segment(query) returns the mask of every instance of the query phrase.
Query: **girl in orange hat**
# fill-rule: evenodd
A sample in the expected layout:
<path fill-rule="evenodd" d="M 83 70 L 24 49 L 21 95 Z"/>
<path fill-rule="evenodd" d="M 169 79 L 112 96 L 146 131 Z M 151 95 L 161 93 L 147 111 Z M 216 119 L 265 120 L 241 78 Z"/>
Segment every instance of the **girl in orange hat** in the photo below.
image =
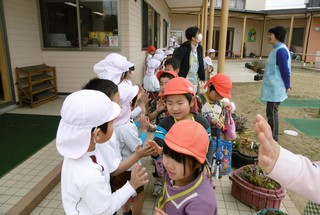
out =
<path fill-rule="evenodd" d="M 197 112 L 197 104 L 194 91 L 193 90 L 193 84 L 186 79 L 181 77 L 176 78 L 172 79 L 165 85 L 163 95 L 169 115 L 169 116 L 165 118 L 158 124 L 157 129 L 154 136 L 154 140 L 161 148 L 164 144 L 164 139 L 166 135 L 170 129 L 176 122 L 184 120 L 190 120 L 195 121 L 201 124 L 207 132 L 208 142 L 208 149 L 206 158 L 210 165 L 212 162 L 213 150 L 211 138 L 211 130 L 208 121 Z M 161 162 L 159 162 L 160 156 L 156 154 L 153 154 L 153 158 L 158 161 L 156 163 L 157 172 L 159 175 L 163 174 L 163 169 L 161 169 Z"/>
<path fill-rule="evenodd" d="M 164 140 L 163 153 L 163 164 L 167 171 L 165 175 L 165 180 L 162 194 L 159 200 L 156 210 L 156 215 L 167 214 L 173 215 L 184 214 L 213 215 L 217 215 L 217 204 L 214 190 L 208 178 L 202 173 L 206 167 L 206 158 L 209 140 L 206 136 L 207 132 L 200 123 L 189 120 L 181 120 L 174 124 L 168 132 Z"/>

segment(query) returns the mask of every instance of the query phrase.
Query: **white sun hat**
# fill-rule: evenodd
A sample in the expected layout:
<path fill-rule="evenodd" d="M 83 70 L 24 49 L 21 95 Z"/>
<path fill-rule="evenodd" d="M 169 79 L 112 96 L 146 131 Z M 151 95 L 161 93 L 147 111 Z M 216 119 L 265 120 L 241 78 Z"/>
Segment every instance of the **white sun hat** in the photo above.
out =
<path fill-rule="evenodd" d="M 127 58 L 119 54 L 115 53 L 111 53 L 104 58 L 106 59 L 101 60 L 101 61 L 94 65 L 94 71 L 100 79 L 108 79 L 112 81 L 117 85 L 120 81 L 122 73 L 123 73 L 129 70 L 134 64 L 128 61 Z"/>
<path fill-rule="evenodd" d="M 215 50 L 213 49 L 208 49 L 207 54 L 214 53 L 215 53 Z"/>
<path fill-rule="evenodd" d="M 116 118 L 120 113 L 120 109 L 119 105 L 112 101 L 102 92 L 94 90 L 81 90 L 76 92 L 75 92 L 66 97 L 61 110 L 61 119 L 58 127 L 56 139 L 56 146 L 58 151 L 62 156 L 73 159 L 78 159 L 86 153 L 90 144 L 91 134 L 92 129 Z"/>
<path fill-rule="evenodd" d="M 122 124 L 126 123 L 130 120 L 131 114 L 131 108 L 130 103 L 133 99 L 137 95 L 139 91 L 139 87 L 136 85 L 132 86 L 124 82 L 123 82 L 118 85 L 118 87 L 120 96 L 120 100 L 121 112 L 119 116 L 117 118 L 114 123 L 116 126 Z"/>
<path fill-rule="evenodd" d="M 161 62 L 158 60 L 153 58 L 149 60 L 147 64 L 147 66 L 146 75 L 150 76 L 155 74 L 155 70 L 161 65 Z"/>
<path fill-rule="evenodd" d="M 161 64 L 163 60 L 164 60 L 166 56 L 163 54 L 154 54 L 151 59 L 154 59 L 159 61 L 160 63 Z M 150 61 L 149 59 L 148 63 Z"/>

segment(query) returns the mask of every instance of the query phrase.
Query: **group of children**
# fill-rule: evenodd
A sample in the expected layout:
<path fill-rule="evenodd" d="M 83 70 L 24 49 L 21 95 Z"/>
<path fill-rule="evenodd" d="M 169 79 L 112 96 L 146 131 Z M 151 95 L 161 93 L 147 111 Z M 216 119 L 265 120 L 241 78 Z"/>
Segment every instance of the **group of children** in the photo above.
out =
<path fill-rule="evenodd" d="M 185 78 L 178 77 L 179 63 L 173 58 L 158 63 L 152 62 L 158 58 L 161 60 L 163 53 L 159 52 L 154 54 L 155 58 L 151 57 L 148 62 L 155 70 L 163 64 L 164 70 L 150 72 L 150 76 L 159 83 L 158 95 L 154 96 L 149 106 L 146 90 L 137 85 L 133 85 L 130 79 L 133 75 L 134 65 L 121 55 L 114 53 L 108 55 L 93 67 L 98 77 L 89 81 L 82 89 L 69 95 L 64 101 L 61 111 L 61 120 L 58 128 L 56 142 L 58 151 L 64 158 L 61 180 L 61 187 L 63 207 L 67 214 L 114 214 L 122 207 L 123 214 L 141 214 L 145 195 L 144 186 L 148 181 L 148 174 L 146 170 L 139 162 L 141 158 L 150 156 L 154 159 L 156 183 L 154 194 L 160 196 L 155 214 L 217 214 L 217 204 L 211 180 L 210 165 L 212 164 L 213 152 L 212 140 L 215 136 L 214 130 L 223 128 L 224 120 L 224 111 L 234 106 L 231 102 L 222 99 L 231 97 L 232 82 L 228 76 L 223 74 L 218 74 L 209 79 L 205 86 L 207 91 L 199 96 L 194 92 L 192 83 Z M 154 122 L 157 125 L 153 140 L 147 140 L 147 132 Z M 131 209 L 130 198 L 135 198 Z"/>

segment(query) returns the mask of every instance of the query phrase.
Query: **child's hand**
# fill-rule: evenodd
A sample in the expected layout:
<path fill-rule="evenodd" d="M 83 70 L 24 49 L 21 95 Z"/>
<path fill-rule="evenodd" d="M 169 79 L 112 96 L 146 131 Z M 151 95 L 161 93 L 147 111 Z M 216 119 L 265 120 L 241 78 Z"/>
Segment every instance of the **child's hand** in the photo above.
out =
<path fill-rule="evenodd" d="M 151 123 L 149 123 L 149 128 L 153 130 L 154 132 L 156 129 L 157 127 L 158 126 Z"/>
<path fill-rule="evenodd" d="M 169 215 L 162 210 L 162 209 L 156 207 L 154 213 L 154 215 Z"/>
<path fill-rule="evenodd" d="M 138 103 L 140 107 L 143 106 L 145 107 L 148 102 L 148 93 L 144 90 L 142 90 L 138 95 L 137 103 Z"/>
<path fill-rule="evenodd" d="M 152 140 L 148 140 L 148 142 L 146 142 L 155 148 L 155 152 L 151 155 L 156 156 L 163 153 L 163 148 L 159 146 L 156 142 Z"/>
<path fill-rule="evenodd" d="M 138 156 L 140 158 L 149 156 L 156 152 L 157 152 L 157 148 L 152 145 L 150 145 L 147 141 L 142 148 L 139 144 L 136 148 L 135 151 L 135 152 Z"/>
<path fill-rule="evenodd" d="M 165 108 L 165 104 L 164 100 L 160 99 L 157 101 L 156 111 L 159 113 L 162 112 Z"/>
<path fill-rule="evenodd" d="M 219 120 L 221 119 L 212 119 L 212 123 L 215 128 L 221 129 L 223 127 L 223 123 Z"/>
<path fill-rule="evenodd" d="M 141 115 L 139 121 L 140 121 L 141 129 L 142 131 L 147 132 L 148 129 L 150 124 L 149 122 L 149 118 L 147 116 Z"/>
<path fill-rule="evenodd" d="M 148 178 L 148 174 L 145 167 L 142 167 L 141 164 L 135 164 L 133 167 L 131 174 L 131 178 L 129 182 L 131 185 L 135 190 L 141 186 L 142 186 L 148 183 L 149 182 Z"/>

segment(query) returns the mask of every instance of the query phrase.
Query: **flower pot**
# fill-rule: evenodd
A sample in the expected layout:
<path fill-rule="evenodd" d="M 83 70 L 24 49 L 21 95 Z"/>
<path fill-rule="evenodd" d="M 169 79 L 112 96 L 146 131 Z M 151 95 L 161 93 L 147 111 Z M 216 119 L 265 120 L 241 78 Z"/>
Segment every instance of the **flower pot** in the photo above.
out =
<path fill-rule="evenodd" d="M 229 175 L 229 178 L 232 182 L 231 195 L 241 202 L 250 207 L 256 210 L 261 210 L 265 208 L 272 208 L 279 209 L 281 201 L 285 196 L 286 190 L 282 187 L 276 190 L 263 188 L 253 185 L 241 178 L 238 174 L 244 167 L 242 167 L 234 171 Z"/>
<path fill-rule="evenodd" d="M 272 208 L 267 208 L 265 209 L 264 209 L 260 211 L 257 212 L 256 215 L 265 215 L 272 214 L 283 215 L 287 215 L 289 214 L 281 210 Z"/>
<path fill-rule="evenodd" d="M 235 168 L 239 168 L 246 165 L 251 164 L 253 164 L 257 162 L 258 160 L 258 156 L 251 156 L 243 154 L 236 149 L 233 149 L 232 154 L 232 167 Z"/>

